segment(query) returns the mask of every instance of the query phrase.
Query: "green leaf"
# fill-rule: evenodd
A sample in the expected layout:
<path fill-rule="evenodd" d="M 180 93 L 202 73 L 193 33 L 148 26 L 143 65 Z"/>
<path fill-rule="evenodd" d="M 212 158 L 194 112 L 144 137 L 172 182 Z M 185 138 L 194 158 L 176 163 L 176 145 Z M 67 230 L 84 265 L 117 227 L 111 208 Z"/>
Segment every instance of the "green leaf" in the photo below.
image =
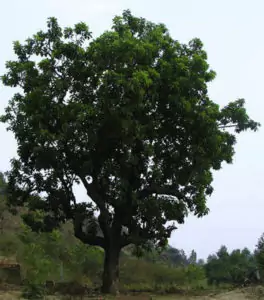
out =
<path fill-rule="evenodd" d="M 248 116 L 243 98 L 232 102 L 222 109 L 209 98 L 207 85 L 216 75 L 210 68 L 202 42 L 197 38 L 184 45 L 171 37 L 165 25 L 153 23 L 135 16 L 129 11 L 124 11 L 122 15 L 114 18 L 112 28 L 93 40 L 88 26 L 84 23 L 79 23 L 72 27 L 61 28 L 56 18 L 48 18 L 46 31 L 40 31 L 24 43 L 14 42 L 14 49 L 17 59 L 6 63 L 6 73 L 0 78 L 6 87 L 19 87 L 23 90 L 10 100 L 1 121 L 14 133 L 18 147 L 18 158 L 14 159 L 8 177 L 9 204 L 36 206 L 27 220 L 34 230 L 50 231 L 69 219 L 73 221 L 76 236 L 86 243 L 106 248 L 114 245 L 118 248 L 130 243 L 140 246 L 150 240 L 157 245 L 164 246 L 178 223 L 182 224 L 190 211 L 200 218 L 208 213 L 207 198 L 212 192 L 213 170 L 219 170 L 224 162 L 231 163 L 235 152 L 236 134 L 246 130 L 257 130 L 260 125 Z M 85 220 L 96 222 L 95 211 L 99 211 L 98 223 L 105 235 L 97 236 L 82 231 Z M 80 203 L 76 202 L 73 185 L 81 181 L 87 193 L 87 199 Z M 120 235 L 123 227 L 128 228 L 128 235 Z M 33 203 L 32 196 L 42 199 Z M 168 226 L 172 220 L 175 225 Z M 40 206 L 43 214 L 39 213 Z"/>

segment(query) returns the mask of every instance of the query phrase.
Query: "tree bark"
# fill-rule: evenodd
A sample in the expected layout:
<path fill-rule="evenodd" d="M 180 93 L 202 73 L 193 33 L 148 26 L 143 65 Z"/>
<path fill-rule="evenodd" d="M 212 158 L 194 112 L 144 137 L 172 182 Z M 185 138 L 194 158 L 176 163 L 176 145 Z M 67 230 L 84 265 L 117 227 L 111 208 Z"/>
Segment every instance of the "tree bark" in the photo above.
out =
<path fill-rule="evenodd" d="M 120 251 L 121 251 L 120 247 L 113 245 L 110 246 L 105 248 L 104 268 L 103 277 L 102 293 L 107 294 L 111 294 L 115 295 L 119 293 L 119 263 Z"/>

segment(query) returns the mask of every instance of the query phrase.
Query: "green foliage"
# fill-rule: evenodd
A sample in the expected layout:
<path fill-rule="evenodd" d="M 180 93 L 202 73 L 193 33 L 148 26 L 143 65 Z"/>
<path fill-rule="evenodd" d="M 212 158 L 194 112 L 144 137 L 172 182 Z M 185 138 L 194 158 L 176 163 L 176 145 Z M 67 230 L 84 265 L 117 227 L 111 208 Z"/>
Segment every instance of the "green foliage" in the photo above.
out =
<path fill-rule="evenodd" d="M 255 254 L 257 258 L 258 252 L 253 255 L 248 249 L 236 250 L 229 253 L 223 245 L 216 254 L 209 257 L 206 265 L 200 264 L 198 259 L 196 264 L 188 262 L 184 251 L 169 247 L 161 252 L 154 250 L 150 252 L 144 252 L 140 258 L 133 257 L 133 247 L 126 248 L 121 256 L 120 267 L 120 291 L 147 291 L 155 293 L 174 293 L 184 290 L 196 291 L 211 288 L 206 286 L 206 280 L 221 286 L 242 283 L 245 278 L 256 267 Z M 24 226 L 18 235 L 17 243 L 9 246 L 10 253 L 16 253 L 18 261 L 21 265 L 24 282 L 24 295 L 27 299 L 41 297 L 46 293 L 44 282 L 48 280 L 67 286 L 74 282 L 92 288 L 98 288 L 100 284 L 100 277 L 102 273 L 103 261 L 103 253 L 100 248 L 88 246 L 71 237 L 72 233 L 65 228 L 60 231 L 56 230 L 50 233 L 35 233 L 29 227 Z M 60 277 L 60 267 L 63 263 L 64 277 Z M 1 235 L 0 246 L 3 241 Z M 195 256 L 192 252 L 191 258 Z"/>
<path fill-rule="evenodd" d="M 22 297 L 26 299 L 33 299 L 31 300 L 40 299 L 44 299 L 45 293 L 45 287 L 44 285 L 40 285 L 33 283 L 28 282 L 27 284 L 23 286 Z"/>
<path fill-rule="evenodd" d="M 262 234 L 258 241 L 258 242 L 256 246 L 255 254 L 256 258 L 259 268 L 261 277 L 263 278 L 264 274 L 264 242 L 264 234 Z"/>
<path fill-rule="evenodd" d="M 195 250 L 192 250 L 189 258 L 188 259 L 188 263 L 194 265 L 197 263 L 197 252 L 196 254 Z"/>
<path fill-rule="evenodd" d="M 130 245 L 125 248 L 125 253 L 128 253 L 138 258 L 143 258 L 145 262 L 146 261 L 151 262 L 157 262 L 165 264 L 174 267 L 181 267 L 190 264 L 190 261 L 188 260 L 186 255 L 184 251 L 179 249 L 174 248 L 170 246 L 163 248 L 158 248 L 154 245 L 149 243 L 148 247 L 144 247 L 146 246 L 146 244 L 142 247 L 138 246 Z M 194 264 L 196 263 L 195 261 Z"/>
<path fill-rule="evenodd" d="M 50 277 L 52 273 L 56 272 L 54 265 L 48 254 L 43 247 L 43 240 L 37 235 L 32 233 L 32 232 L 28 227 L 24 226 L 23 231 L 19 235 L 20 239 L 23 243 L 22 251 L 17 254 L 18 258 L 21 263 L 22 261 L 23 269 L 24 284 L 23 287 L 22 296 L 27 299 L 43 299 L 46 292 L 45 288 L 45 284 L 46 280 Z"/>
<path fill-rule="evenodd" d="M 72 277 L 69 279 L 88 284 L 99 284 L 102 271 L 104 254 L 101 250 L 95 247 L 89 247 L 81 243 L 77 243 L 76 245 L 69 250 L 69 257 L 70 259 L 68 267 L 71 271 Z"/>
<path fill-rule="evenodd" d="M 22 88 L 22 92 L 15 94 L 1 119 L 15 135 L 18 145 L 18 159 L 14 159 L 9 176 L 10 202 L 25 204 L 33 199 L 28 196 L 46 192 L 45 202 L 36 201 L 35 205 L 46 211 L 53 211 L 45 219 L 48 230 L 68 218 L 75 218 L 81 207 L 75 203 L 72 187 L 75 182 L 82 182 L 97 207 L 82 205 L 82 215 L 90 216 L 94 209 L 99 209 L 105 225 L 107 219 L 112 218 L 129 228 L 129 241 L 135 243 L 143 243 L 148 239 L 165 243 L 175 226 L 166 226 L 167 221 L 183 222 L 188 210 L 193 211 L 199 218 L 207 213 L 206 197 L 212 193 L 212 169 L 218 170 L 224 161 L 231 164 L 234 151 L 235 135 L 225 129 L 232 126 L 237 133 L 247 129 L 257 130 L 259 124 L 250 119 L 244 107 L 244 99 L 232 102 L 222 109 L 207 96 L 207 83 L 214 79 L 215 73 L 209 67 L 202 42 L 197 38 L 184 45 L 173 39 L 164 25 L 151 23 L 142 18 L 137 18 L 125 10 L 122 16 L 114 18 L 112 29 L 93 40 L 87 26 L 83 23 L 76 24 L 73 28 L 62 29 L 55 18 L 48 19 L 48 30 L 39 32 L 23 44 L 16 41 L 13 48 L 18 60 L 6 62 L 7 73 L 2 76 L 3 85 Z M 115 208 L 113 216 L 106 208 L 110 205 Z M 80 234 L 81 240 L 88 240 Z"/>
<path fill-rule="evenodd" d="M 247 277 L 255 270 L 257 266 L 256 261 L 254 254 L 250 252 L 247 248 L 243 249 L 242 251 L 238 249 L 233 251 L 229 254 L 226 247 L 222 246 L 219 250 L 216 255 L 210 255 L 205 266 L 206 273 L 209 283 L 218 285 L 221 283 L 238 284 L 242 284 Z"/>
<path fill-rule="evenodd" d="M 215 72 L 210 69 L 202 42 L 197 38 L 184 45 L 171 37 L 165 25 L 152 23 L 132 15 L 130 11 L 124 11 L 122 15 L 114 18 L 112 29 L 93 39 L 87 25 L 79 23 L 72 28 L 61 28 L 55 18 L 49 18 L 46 31 L 40 31 L 23 43 L 16 41 L 13 48 L 18 59 L 6 62 L 6 73 L 1 78 L 4 85 L 10 87 L 20 87 L 20 92 L 16 93 L 10 101 L 1 119 L 14 134 L 18 145 L 18 158 L 12 159 L 12 167 L 8 175 L 8 200 L 10 205 L 28 206 L 30 213 L 24 216 L 24 221 L 35 231 L 51 231 L 68 220 L 73 220 L 75 234 L 83 243 L 103 247 L 106 253 L 105 280 L 110 286 L 119 272 L 106 272 L 115 265 L 116 269 L 121 247 L 131 244 L 143 247 L 149 241 L 162 247 L 166 246 L 168 239 L 178 223 L 182 224 L 189 211 L 200 217 L 208 214 L 207 199 L 212 193 L 213 170 L 219 170 L 223 162 L 232 163 L 236 138 L 235 134 L 248 129 L 255 131 L 260 126 L 247 115 L 243 98 L 232 102 L 222 109 L 208 97 L 207 86 L 215 77 Z M 74 183 L 82 183 L 93 202 L 77 203 L 73 190 Z M 94 230 L 85 230 L 83 226 L 85 219 L 92 222 Z M 127 234 L 121 234 L 124 226 L 128 229 Z M 103 235 L 96 235 L 99 225 Z M 100 211 L 97 224 L 95 211 Z M 228 130 L 231 126 L 234 132 Z"/>
<path fill-rule="evenodd" d="M 15 233 L 14 232 L 10 233 L 11 232 L 5 233 L 5 232 L 1 234 L 0 245 L 0 255 L 7 256 L 14 256 L 16 253 L 20 244 L 18 239 Z"/>
<path fill-rule="evenodd" d="M 21 219 L 16 219 L 12 218 L 12 216 L 9 211 L 9 208 L 7 204 L 7 184 L 6 179 L 4 175 L 4 173 L 0 172 L 0 234 L 1 238 L 0 243 L 0 255 L 7 256 L 15 256 L 18 246 L 18 239 L 13 229 L 14 229 L 15 223 Z"/>
<path fill-rule="evenodd" d="M 165 291 L 169 292 L 169 290 L 198 286 L 206 281 L 205 273 L 203 267 L 192 265 L 185 267 L 172 267 L 157 260 L 155 263 L 147 261 L 143 258 L 137 259 L 131 259 L 125 258 L 121 259 L 120 274 L 120 281 L 121 287 L 125 290 L 150 291 L 160 292 Z"/>
<path fill-rule="evenodd" d="M 19 235 L 19 237 L 23 243 L 22 251 L 18 255 L 19 261 L 23 262 L 24 270 L 25 274 L 24 275 L 31 284 L 36 285 L 40 285 L 44 284 L 47 279 L 50 275 L 52 273 L 56 270 L 50 256 L 47 252 L 43 246 L 43 239 L 36 234 L 32 234 L 31 230 L 25 226 L 23 231 Z M 52 250 L 50 248 L 50 253 Z"/>
<path fill-rule="evenodd" d="M 202 282 L 206 279 L 206 276 L 205 271 L 203 267 L 195 264 L 189 264 L 185 269 L 186 276 L 188 279 L 189 284 L 192 284 Z"/>
<path fill-rule="evenodd" d="M 164 260 L 168 262 L 170 264 L 174 266 L 184 266 L 188 264 L 188 260 L 184 250 L 180 250 L 172 247 L 169 247 L 167 250 L 162 253 L 162 257 L 164 257 Z"/>
<path fill-rule="evenodd" d="M 87 284 L 98 284 L 99 278 L 98 278 L 102 272 L 103 252 L 97 248 L 88 246 L 83 244 L 77 240 L 69 244 L 66 238 L 61 231 L 55 230 L 50 233 L 34 233 L 28 226 L 24 226 L 23 230 L 19 234 L 19 239 L 22 243 L 16 257 L 22 265 L 23 275 L 32 284 L 40 285 L 46 282 L 46 280 L 53 280 L 58 281 L 63 280 L 74 281 Z"/>

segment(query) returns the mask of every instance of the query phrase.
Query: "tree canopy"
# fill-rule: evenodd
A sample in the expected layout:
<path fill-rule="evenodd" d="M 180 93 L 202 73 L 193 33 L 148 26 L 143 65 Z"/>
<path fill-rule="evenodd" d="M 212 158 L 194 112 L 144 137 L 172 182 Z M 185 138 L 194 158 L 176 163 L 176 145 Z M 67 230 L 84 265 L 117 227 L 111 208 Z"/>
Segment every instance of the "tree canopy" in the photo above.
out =
<path fill-rule="evenodd" d="M 88 244 L 100 246 L 118 257 L 120 249 L 129 244 L 142 245 L 148 240 L 164 245 L 177 225 L 182 223 L 190 210 L 200 218 L 209 212 L 205 201 L 212 193 L 212 170 L 219 170 L 223 162 L 232 163 L 236 141 L 235 134 L 248 129 L 255 131 L 259 125 L 247 115 L 244 99 L 239 99 L 222 108 L 208 97 L 207 84 L 215 78 L 215 72 L 210 69 L 202 42 L 197 38 L 184 45 L 173 39 L 165 25 L 152 23 L 144 19 L 133 16 L 130 11 L 124 11 L 122 15 L 114 18 L 112 28 L 94 39 L 86 23 L 79 23 L 71 28 L 61 28 L 55 18 L 48 18 L 47 31 L 40 31 L 23 43 L 14 42 L 14 49 L 17 59 L 6 63 L 7 72 L 2 77 L 3 85 L 21 88 L 10 101 L 1 119 L 14 134 L 18 145 L 18 158 L 14 158 L 8 177 L 9 193 L 9 203 L 15 205 L 27 205 L 30 209 L 42 211 L 43 222 L 36 223 L 43 230 L 50 230 L 68 219 L 73 220 L 76 237 Z M 99 213 L 98 220 L 103 236 L 85 232 L 83 225 L 85 219 L 95 220 L 95 212 Z M 91 201 L 81 203 L 75 198 L 73 187 L 75 183 L 83 184 Z M 33 228 L 36 224 L 32 214 L 26 218 Z M 128 234 L 121 234 L 122 226 L 128 227 Z"/>
<path fill-rule="evenodd" d="M 216 254 L 217 255 L 210 255 L 207 260 L 205 267 L 206 274 L 209 284 L 214 283 L 218 285 L 221 283 L 243 284 L 245 280 L 249 277 L 250 280 L 254 279 L 255 280 L 254 276 L 258 266 L 256 256 L 252 253 L 246 248 L 242 249 L 235 249 L 229 254 L 226 247 L 222 246 Z"/>

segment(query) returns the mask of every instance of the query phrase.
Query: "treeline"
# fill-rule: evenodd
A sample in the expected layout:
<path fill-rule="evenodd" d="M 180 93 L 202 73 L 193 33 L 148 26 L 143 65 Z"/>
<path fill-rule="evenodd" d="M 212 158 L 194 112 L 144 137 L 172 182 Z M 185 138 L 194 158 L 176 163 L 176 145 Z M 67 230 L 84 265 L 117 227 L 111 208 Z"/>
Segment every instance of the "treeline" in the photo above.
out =
<path fill-rule="evenodd" d="M 126 247 L 122 253 L 120 263 L 120 291 L 155 291 L 174 292 L 180 289 L 190 288 L 195 289 L 205 289 L 209 286 L 225 286 L 243 284 L 246 278 L 253 279 L 256 270 L 259 270 L 260 278 L 263 278 L 262 269 L 264 258 L 264 241 L 263 236 L 259 241 L 255 253 L 250 252 L 247 248 L 241 250 L 239 249 L 228 252 L 226 247 L 222 246 L 215 254 L 210 255 L 206 262 L 198 258 L 194 249 L 189 257 L 181 250 L 170 247 L 160 252 L 154 249 L 138 254 L 133 246 Z M 21 277 L 35 284 L 41 284 L 47 281 L 62 282 L 77 282 L 92 289 L 100 288 L 103 266 L 104 252 L 99 248 L 85 245 L 73 236 L 70 224 L 66 224 L 61 230 L 56 230 L 51 233 L 43 233 L 39 234 L 32 232 L 30 228 L 22 224 L 19 229 L 11 234 L 10 230 L 1 232 L 0 245 L 0 256 L 8 258 L 14 257 L 21 266 Z M 2 280 L 9 279 L 1 276 Z"/>

